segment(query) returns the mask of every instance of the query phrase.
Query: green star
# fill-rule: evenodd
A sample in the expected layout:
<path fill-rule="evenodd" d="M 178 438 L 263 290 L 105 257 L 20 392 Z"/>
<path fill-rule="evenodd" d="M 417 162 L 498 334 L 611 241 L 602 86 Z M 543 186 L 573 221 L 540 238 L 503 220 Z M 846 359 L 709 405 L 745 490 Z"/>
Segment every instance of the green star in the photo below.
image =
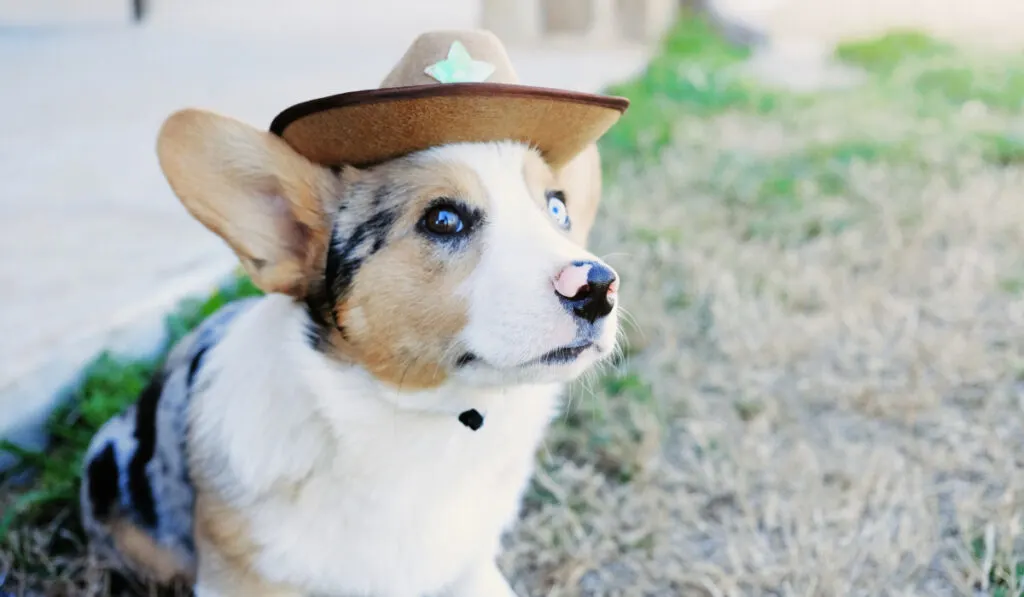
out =
<path fill-rule="evenodd" d="M 494 73 L 495 67 L 489 63 L 472 59 L 467 50 L 461 42 L 455 41 L 451 45 L 446 59 L 438 62 L 427 67 L 424 72 L 441 83 L 454 83 L 483 82 Z"/>

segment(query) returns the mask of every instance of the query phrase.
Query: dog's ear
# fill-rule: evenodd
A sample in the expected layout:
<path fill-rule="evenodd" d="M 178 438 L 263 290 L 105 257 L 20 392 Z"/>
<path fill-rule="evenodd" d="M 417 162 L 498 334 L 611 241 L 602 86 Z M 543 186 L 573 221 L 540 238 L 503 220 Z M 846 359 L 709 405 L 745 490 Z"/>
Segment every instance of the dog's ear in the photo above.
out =
<path fill-rule="evenodd" d="M 157 148 L 160 165 L 171 187 L 189 212 L 204 225 L 224 239 L 237 255 L 255 284 L 264 291 L 303 296 L 315 269 L 325 253 L 330 235 L 329 213 L 339 194 L 338 179 L 327 169 L 312 163 L 298 154 L 278 137 L 235 120 L 205 111 L 189 109 L 175 113 L 166 120 L 159 133 Z"/>
<path fill-rule="evenodd" d="M 593 144 L 556 172 L 558 186 L 566 193 L 567 205 L 572 221 L 571 238 L 582 246 L 586 247 L 590 231 L 595 221 L 602 195 L 602 176 L 600 156 L 597 145 Z"/>

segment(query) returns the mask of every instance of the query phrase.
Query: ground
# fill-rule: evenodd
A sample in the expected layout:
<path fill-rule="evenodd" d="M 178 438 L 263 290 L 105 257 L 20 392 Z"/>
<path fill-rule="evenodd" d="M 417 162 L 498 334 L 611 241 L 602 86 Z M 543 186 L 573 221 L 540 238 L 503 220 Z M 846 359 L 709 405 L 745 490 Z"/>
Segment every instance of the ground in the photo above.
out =
<path fill-rule="evenodd" d="M 524 596 L 1018 596 L 1024 578 L 1024 260 L 1024 119 L 1024 56 L 970 53 L 909 32 L 840 47 L 836 57 L 865 72 L 859 86 L 800 95 L 747 80 L 740 67 L 747 52 L 728 46 L 691 20 L 674 30 L 643 76 L 612 89 L 635 100 L 629 115 L 603 142 L 608 188 L 592 246 L 623 274 L 622 303 L 631 314 L 624 358 L 573 387 L 569 407 L 546 440 L 518 528 L 508 537 L 501 563 Z M 24 455 L 45 470 L 28 488 L 8 488 L 5 544 L 0 549 L 0 571 L 9 570 L 6 590 L 29 595 L 109 595 L 109 579 L 84 553 L 73 516 L 74 463 L 87 433 L 137 391 L 149 366 L 101 361 L 73 407 L 54 416 L 58 440 L 48 455 Z M 173 323 L 178 331 L 194 324 L 204 310 L 193 306 Z M 240 294 L 233 288 L 203 308 Z"/>

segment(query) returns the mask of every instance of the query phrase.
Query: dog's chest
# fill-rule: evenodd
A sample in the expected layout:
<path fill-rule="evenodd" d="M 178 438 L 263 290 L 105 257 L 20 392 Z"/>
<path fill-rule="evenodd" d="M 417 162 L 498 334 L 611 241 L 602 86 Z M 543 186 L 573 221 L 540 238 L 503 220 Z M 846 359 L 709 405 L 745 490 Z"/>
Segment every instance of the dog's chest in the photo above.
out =
<path fill-rule="evenodd" d="M 261 509 L 256 526 L 261 542 L 269 547 L 260 561 L 267 575 L 291 582 L 300 581 L 311 590 L 324 593 L 414 597 L 442 589 L 477 560 L 493 557 L 501 532 L 517 515 L 520 495 L 531 473 L 535 450 L 553 410 L 555 395 L 531 396 L 522 402 L 511 396 L 508 403 L 486 413 L 484 425 L 476 432 L 452 417 L 409 415 L 391 411 L 370 422 L 363 412 L 360 427 L 351 429 L 340 438 L 336 456 L 303 484 L 293 497 L 277 498 Z"/>

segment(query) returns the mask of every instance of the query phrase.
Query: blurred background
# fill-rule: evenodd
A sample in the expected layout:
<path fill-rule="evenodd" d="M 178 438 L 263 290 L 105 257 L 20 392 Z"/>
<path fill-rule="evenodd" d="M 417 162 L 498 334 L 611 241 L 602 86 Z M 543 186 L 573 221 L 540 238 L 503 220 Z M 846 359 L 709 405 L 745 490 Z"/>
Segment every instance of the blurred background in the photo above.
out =
<path fill-rule="evenodd" d="M 601 142 L 607 189 L 591 247 L 623 274 L 623 304 L 630 313 L 624 358 L 572 388 L 570 406 L 547 440 L 517 528 L 507 541 L 502 564 L 524 596 L 1020 596 L 1024 585 L 1024 58 L 1024 2 L 1016 0 L 403 0 L 0 0 L 0 354 L 0 595 L 63 596 L 150 595 L 98 570 L 82 544 L 74 510 L 80 452 L 96 427 L 134 398 L 169 343 L 226 301 L 254 292 L 221 242 L 186 215 L 157 168 L 155 133 L 172 110 L 197 105 L 265 127 L 280 110 L 304 99 L 376 86 L 418 33 L 428 29 L 488 27 L 504 38 L 523 83 L 626 95 L 634 102 L 624 118 Z"/>

